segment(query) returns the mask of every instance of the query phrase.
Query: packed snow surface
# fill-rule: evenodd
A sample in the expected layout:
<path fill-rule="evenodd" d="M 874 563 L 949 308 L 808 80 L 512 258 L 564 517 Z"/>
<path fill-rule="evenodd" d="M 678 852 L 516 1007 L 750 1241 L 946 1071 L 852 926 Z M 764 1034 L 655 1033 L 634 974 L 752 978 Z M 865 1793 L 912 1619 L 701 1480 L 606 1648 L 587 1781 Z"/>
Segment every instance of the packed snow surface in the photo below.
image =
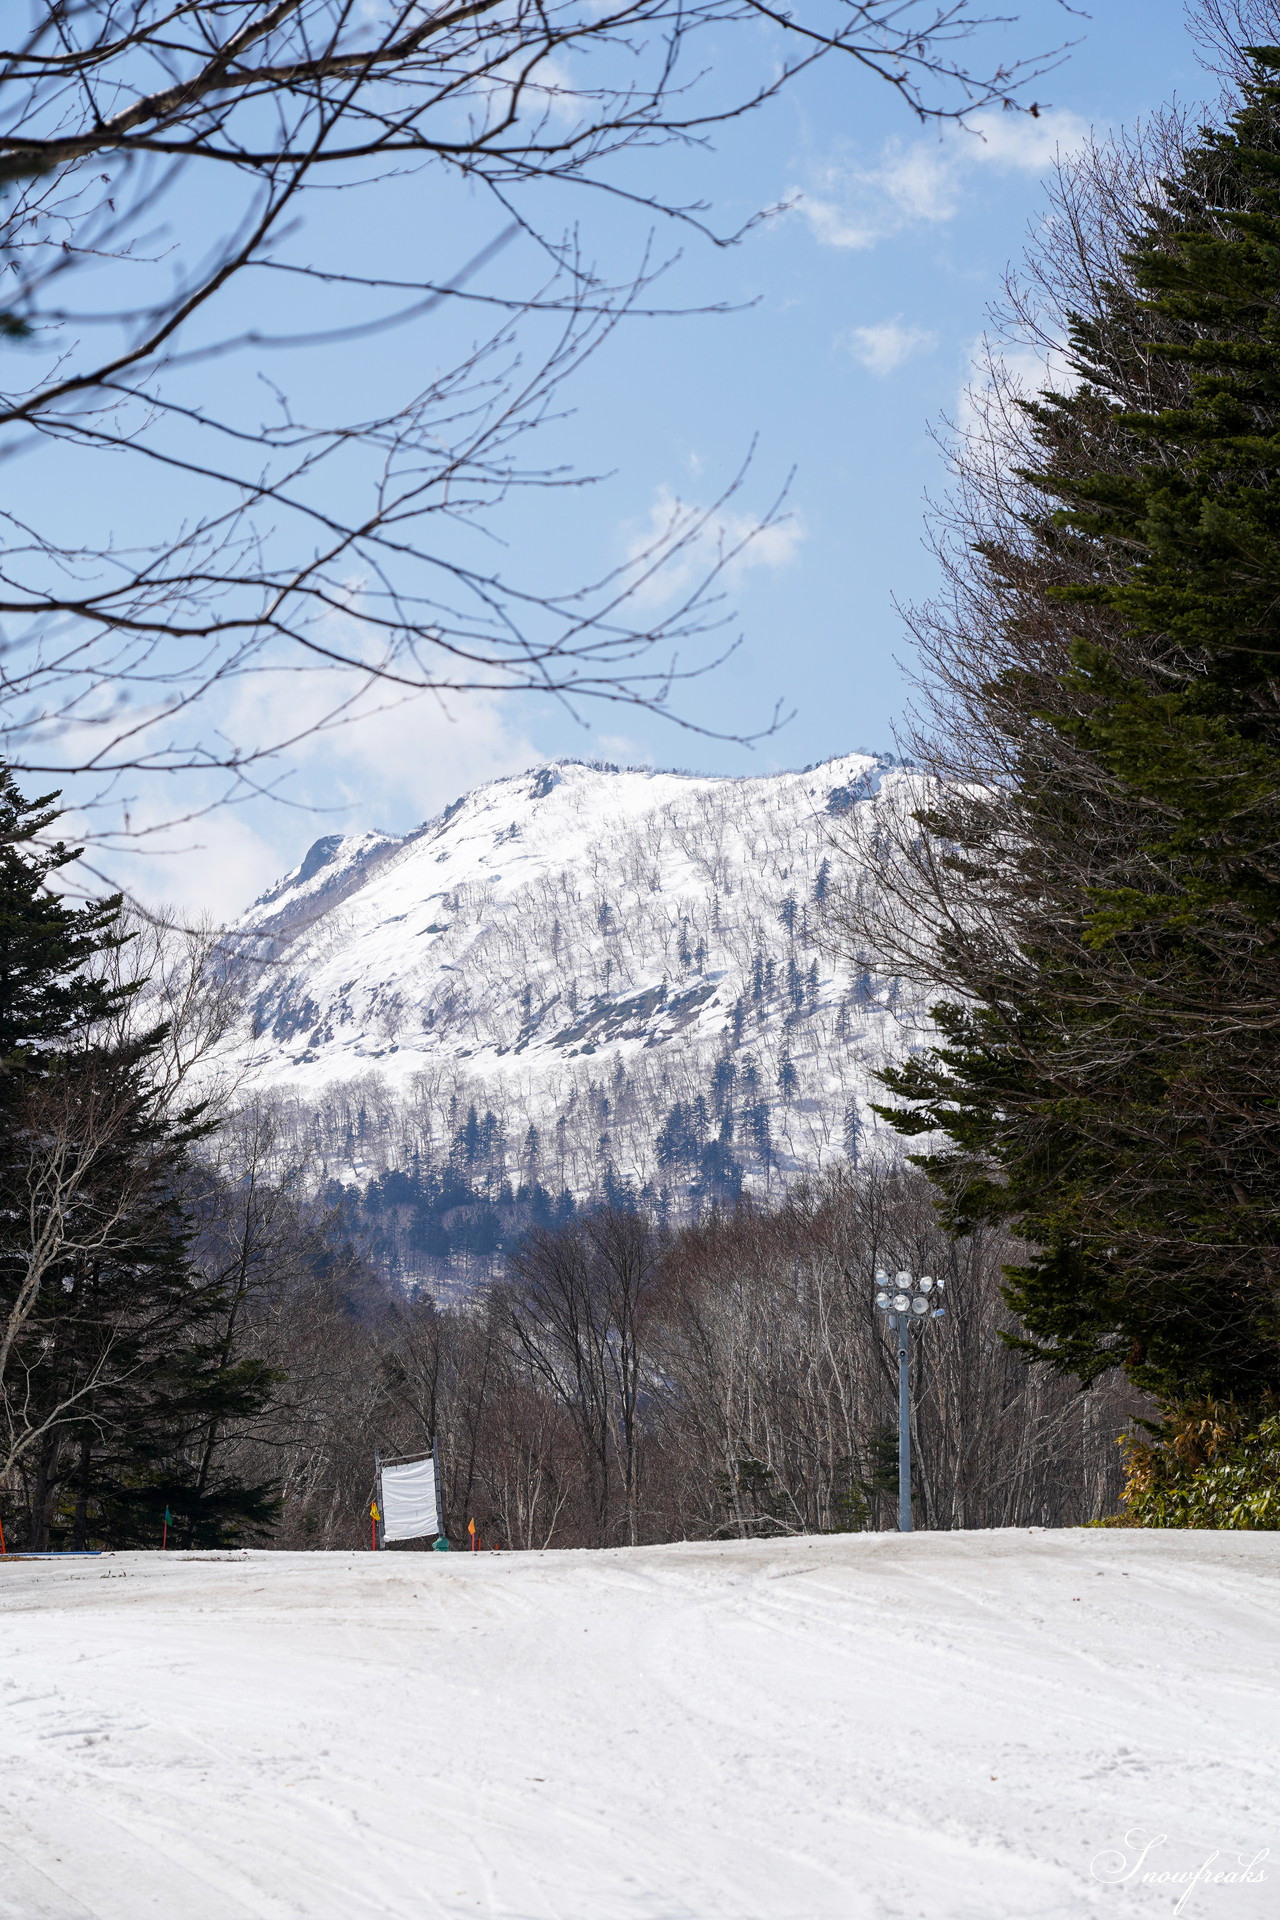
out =
<path fill-rule="evenodd" d="M 419 1919 L 470 1914 L 521 1920 L 1052 1920 L 1088 1915 L 1274 1916 L 1280 1909 L 1280 1694 L 1276 1673 L 1280 1538 L 1273 1534 L 1034 1532 L 854 1536 L 540 1555 L 144 1554 L 1 1566 L 3 1730 L 0 1746 L 0 1912 L 9 1920 Z"/>

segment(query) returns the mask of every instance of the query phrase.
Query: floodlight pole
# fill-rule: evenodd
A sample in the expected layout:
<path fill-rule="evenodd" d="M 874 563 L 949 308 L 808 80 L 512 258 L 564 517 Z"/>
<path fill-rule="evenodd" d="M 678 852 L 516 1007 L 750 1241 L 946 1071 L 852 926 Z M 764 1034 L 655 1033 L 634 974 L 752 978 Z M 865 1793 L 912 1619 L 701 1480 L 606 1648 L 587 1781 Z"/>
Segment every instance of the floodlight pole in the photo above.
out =
<path fill-rule="evenodd" d="M 914 1317 L 923 1323 L 944 1317 L 944 1310 L 933 1303 L 944 1293 L 944 1281 L 925 1274 L 917 1280 L 908 1269 L 900 1271 L 892 1278 L 883 1270 L 878 1270 L 875 1277 L 875 1304 L 884 1313 L 888 1327 L 897 1337 L 899 1380 L 898 1456 L 899 1476 L 898 1528 L 900 1532 L 912 1531 L 910 1408 L 909 1375 L 910 1326 Z"/>
<path fill-rule="evenodd" d="M 897 1318 L 899 1376 L 899 1425 L 898 1448 L 899 1502 L 899 1532 L 913 1531 L 911 1488 L 911 1464 L 908 1317 L 900 1314 Z"/>

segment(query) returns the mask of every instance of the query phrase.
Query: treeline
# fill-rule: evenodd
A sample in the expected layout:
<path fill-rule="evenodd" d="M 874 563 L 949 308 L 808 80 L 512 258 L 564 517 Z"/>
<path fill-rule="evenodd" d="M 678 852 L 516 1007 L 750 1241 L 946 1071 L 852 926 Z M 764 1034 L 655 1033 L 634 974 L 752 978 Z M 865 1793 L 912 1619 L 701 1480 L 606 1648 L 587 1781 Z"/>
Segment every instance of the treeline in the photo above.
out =
<path fill-rule="evenodd" d="M 422 1164 L 421 1155 L 412 1154 L 407 1168 L 390 1168 L 361 1187 L 355 1183 L 330 1182 L 323 1190 L 324 1197 L 379 1268 L 410 1286 L 424 1286 L 436 1296 L 464 1294 L 498 1276 L 507 1252 L 531 1229 L 566 1223 L 577 1217 L 579 1206 L 573 1195 L 562 1189 L 557 1195 L 537 1180 L 513 1187 L 508 1179 L 487 1177 L 485 1169 L 451 1162 L 440 1168 Z"/>
<path fill-rule="evenodd" d="M 928 1163 L 954 1232 L 1014 1229 L 1028 1242 L 1008 1291 L 1036 1357 L 1085 1382 L 1121 1369 L 1162 1404 L 1164 1464 L 1140 1463 L 1146 1489 L 1257 1439 L 1258 1495 L 1197 1524 L 1259 1524 L 1274 1460 L 1280 1369 L 1280 419 L 1280 48 L 1240 43 L 1274 37 L 1274 7 L 1203 8 L 1235 87 L 1215 126 L 1196 129 L 1170 113 L 1128 138 L 1066 160 L 1008 321 L 1058 371 L 1030 398 L 996 365 L 984 407 L 961 447 L 955 512 L 941 544 L 951 590 L 916 619 L 932 678 L 933 715 L 914 745 L 933 790 L 869 849 L 877 883 L 836 910 L 847 947 L 878 933 L 893 963 L 934 989 L 941 1042 L 888 1075 L 887 1114 L 904 1133 L 945 1134 L 951 1146 Z"/>

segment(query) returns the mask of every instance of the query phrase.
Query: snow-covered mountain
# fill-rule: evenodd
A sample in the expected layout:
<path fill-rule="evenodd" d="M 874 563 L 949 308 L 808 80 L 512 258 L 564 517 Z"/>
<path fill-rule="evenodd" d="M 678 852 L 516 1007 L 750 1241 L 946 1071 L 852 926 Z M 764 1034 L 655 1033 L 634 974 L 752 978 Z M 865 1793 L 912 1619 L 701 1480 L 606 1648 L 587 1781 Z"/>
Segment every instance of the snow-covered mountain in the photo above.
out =
<path fill-rule="evenodd" d="M 252 954 L 250 1010 L 235 1049 L 236 1070 L 293 1117 L 324 1176 L 365 1184 L 390 1168 L 466 1169 L 477 1192 L 539 1187 L 580 1198 L 622 1181 L 666 1206 L 778 1184 L 862 1149 L 878 1125 L 868 1106 L 874 1067 L 909 1044 L 918 1014 L 869 956 L 841 966 L 820 942 L 823 907 L 840 860 L 830 829 L 849 809 L 902 804 L 918 778 L 889 758 L 856 754 L 801 772 L 733 779 L 562 762 L 482 786 L 403 839 L 375 833 L 325 837 L 238 922 L 237 947 Z"/>

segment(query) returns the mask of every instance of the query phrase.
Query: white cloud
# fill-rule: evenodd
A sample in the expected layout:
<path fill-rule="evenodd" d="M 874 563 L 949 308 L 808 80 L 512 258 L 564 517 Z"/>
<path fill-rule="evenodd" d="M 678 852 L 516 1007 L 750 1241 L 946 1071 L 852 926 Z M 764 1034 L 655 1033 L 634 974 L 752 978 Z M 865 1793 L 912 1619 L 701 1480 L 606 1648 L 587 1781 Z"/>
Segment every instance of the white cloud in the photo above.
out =
<path fill-rule="evenodd" d="M 818 243 L 851 250 L 867 249 L 908 227 L 949 222 L 958 213 L 971 170 L 986 166 L 1002 172 L 1044 172 L 1058 153 L 1069 153 L 1089 137 L 1086 124 L 1069 111 L 1054 109 L 1038 116 L 993 111 L 976 115 L 967 128 L 955 128 L 907 143 L 895 138 L 887 143 L 873 166 L 835 159 L 816 169 L 809 188 L 793 188 L 787 198 L 807 220 Z"/>
<path fill-rule="evenodd" d="M 1066 155 L 1081 148 L 1089 138 L 1089 128 L 1083 120 L 1066 109 L 1049 109 L 1034 117 L 1026 113 L 992 109 L 973 118 L 969 131 L 957 130 L 956 136 L 971 162 L 994 166 L 1001 170 L 1044 173 L 1060 154 Z"/>
<path fill-rule="evenodd" d="M 321 727 L 336 690 L 319 675 L 286 680 L 276 694 L 280 709 L 266 721 L 279 730 L 314 725 L 291 751 L 290 758 L 309 799 L 358 811 L 360 828 L 395 820 L 416 823 L 468 787 L 530 765 L 542 758 L 519 724 L 511 701 L 483 693 L 397 697 L 394 689 L 373 687 L 338 727 Z"/>
<path fill-rule="evenodd" d="M 281 817 L 279 845 L 236 807 L 227 807 L 177 825 L 164 825 L 166 818 L 157 807 L 132 815 L 135 830 L 158 829 L 143 841 L 144 851 L 136 854 L 108 854 L 101 863 L 111 877 L 149 905 L 170 907 L 187 921 L 224 923 L 234 917 L 295 861 L 310 839 L 335 826 L 314 826 L 307 815 L 291 811 Z M 297 838 L 298 854 L 286 852 Z"/>
<path fill-rule="evenodd" d="M 265 785 L 286 769 L 280 792 L 287 805 L 267 799 L 216 808 L 204 817 L 180 818 L 209 796 L 176 774 L 133 806 L 129 823 L 140 851 L 104 852 L 93 861 L 106 877 L 151 903 L 171 905 L 185 915 L 230 919 L 300 859 L 313 839 L 325 834 L 373 829 L 406 830 L 473 786 L 537 763 L 544 758 L 524 730 L 517 705 L 492 695 L 417 696 L 387 705 L 387 695 L 373 690 L 354 710 L 348 723 L 329 731 L 319 729 L 341 695 L 338 675 L 324 672 L 274 674 L 270 670 L 245 678 L 224 730 L 241 745 L 292 736 L 295 742 L 280 759 L 257 770 Z"/>
<path fill-rule="evenodd" d="M 593 738 L 592 750 L 596 757 L 621 766 L 632 767 L 653 767 L 655 756 L 651 747 L 629 735 L 614 733 L 598 733 Z"/>
<path fill-rule="evenodd" d="M 885 376 L 916 355 L 933 350 L 938 344 L 938 334 L 919 327 L 906 325 L 898 318 L 868 326 L 852 329 L 842 337 L 842 342 L 859 362 L 877 376 Z"/>
<path fill-rule="evenodd" d="M 798 515 L 791 511 L 767 525 L 747 514 L 727 509 L 707 510 L 685 503 L 665 485 L 657 490 L 645 526 L 634 533 L 628 543 L 628 559 L 638 575 L 633 604 L 641 607 L 668 601 L 695 588 L 699 580 L 723 561 L 722 583 L 731 585 L 751 570 L 785 567 L 793 559 L 806 533 Z M 656 565 L 659 555 L 668 556 Z"/>
<path fill-rule="evenodd" d="M 816 172 L 813 192 L 792 189 L 788 197 L 807 219 L 818 243 L 844 249 L 866 249 L 907 226 L 950 220 L 958 209 L 958 178 L 942 149 L 918 142 L 905 149 L 896 139 L 885 148 L 880 165 L 868 168 L 830 162 Z"/>

